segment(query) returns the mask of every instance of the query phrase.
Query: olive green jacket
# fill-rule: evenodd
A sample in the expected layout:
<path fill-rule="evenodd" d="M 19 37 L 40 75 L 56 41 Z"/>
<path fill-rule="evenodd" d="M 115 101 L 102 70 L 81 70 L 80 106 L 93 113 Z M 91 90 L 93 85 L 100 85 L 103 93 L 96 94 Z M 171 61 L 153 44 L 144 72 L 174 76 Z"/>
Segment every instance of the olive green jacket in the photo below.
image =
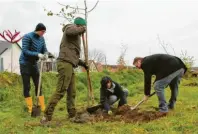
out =
<path fill-rule="evenodd" d="M 60 46 L 60 50 L 58 60 L 61 61 L 65 61 L 70 63 L 74 66 L 72 67 L 77 67 L 79 65 L 84 66 L 84 62 L 78 58 L 80 58 L 81 46 L 80 48 L 81 42 L 81 35 L 87 30 L 84 27 L 75 25 L 76 24 L 69 24 L 65 26 L 64 26 L 62 30 L 63 31 L 63 35 Z"/>

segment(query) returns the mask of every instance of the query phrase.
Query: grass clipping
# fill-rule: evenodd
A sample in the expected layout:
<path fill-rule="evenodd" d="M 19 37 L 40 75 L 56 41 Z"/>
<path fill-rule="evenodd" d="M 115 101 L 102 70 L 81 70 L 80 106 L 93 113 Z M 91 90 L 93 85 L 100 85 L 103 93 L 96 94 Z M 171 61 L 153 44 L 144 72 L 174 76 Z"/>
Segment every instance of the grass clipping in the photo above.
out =
<path fill-rule="evenodd" d="M 140 109 L 130 110 L 130 106 L 126 105 L 123 106 L 117 109 L 113 110 L 113 115 L 108 115 L 108 114 L 104 112 L 100 109 L 95 112 L 91 114 L 85 111 L 83 112 L 78 112 L 75 117 L 71 119 L 71 121 L 77 123 L 100 122 L 115 122 L 115 121 L 127 123 L 147 122 L 154 120 L 155 120 L 164 116 L 166 116 L 166 114 L 159 114 L 159 112 L 153 111 L 140 111 Z"/>

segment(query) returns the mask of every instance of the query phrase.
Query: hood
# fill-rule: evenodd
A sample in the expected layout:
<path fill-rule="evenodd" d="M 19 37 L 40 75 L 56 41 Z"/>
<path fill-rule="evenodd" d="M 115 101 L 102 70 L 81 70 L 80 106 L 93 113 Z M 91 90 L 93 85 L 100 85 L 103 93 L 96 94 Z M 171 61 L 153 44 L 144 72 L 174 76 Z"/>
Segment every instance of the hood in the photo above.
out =
<path fill-rule="evenodd" d="M 68 24 L 64 26 L 63 25 L 62 32 L 64 32 L 66 28 L 67 27 L 71 25 L 73 24 Z"/>

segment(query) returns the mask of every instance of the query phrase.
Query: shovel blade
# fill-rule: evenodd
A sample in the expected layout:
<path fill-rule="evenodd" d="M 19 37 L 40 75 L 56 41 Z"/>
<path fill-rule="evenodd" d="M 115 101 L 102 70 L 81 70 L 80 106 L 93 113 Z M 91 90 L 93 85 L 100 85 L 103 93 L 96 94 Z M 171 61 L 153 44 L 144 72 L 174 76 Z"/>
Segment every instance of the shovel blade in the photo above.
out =
<path fill-rule="evenodd" d="M 34 106 L 32 110 L 31 117 L 36 117 L 40 116 L 41 112 L 40 106 Z"/>

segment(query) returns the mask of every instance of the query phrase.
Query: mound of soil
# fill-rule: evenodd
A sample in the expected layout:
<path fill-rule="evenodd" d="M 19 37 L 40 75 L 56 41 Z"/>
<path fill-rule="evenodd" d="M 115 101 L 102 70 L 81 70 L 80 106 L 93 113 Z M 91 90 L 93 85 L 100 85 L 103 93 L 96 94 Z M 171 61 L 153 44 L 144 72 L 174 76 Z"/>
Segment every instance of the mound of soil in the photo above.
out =
<path fill-rule="evenodd" d="M 192 86 L 190 87 L 198 86 L 198 83 L 197 82 L 193 82 L 191 83 L 183 85 L 186 86 Z"/>
<path fill-rule="evenodd" d="M 109 122 L 120 121 L 127 123 L 142 122 L 147 122 L 158 119 L 159 118 L 166 116 L 166 114 L 162 114 L 158 112 L 154 111 L 141 111 L 138 109 L 132 110 L 131 111 L 130 106 L 125 105 L 127 106 L 123 106 L 118 109 L 114 111 L 113 110 L 113 115 L 111 115 L 111 116 L 104 112 L 100 109 L 95 112 L 96 113 L 90 114 L 87 112 L 82 112 L 77 114 L 76 117 L 71 120 L 73 122 L 79 123 L 92 122 L 98 122 L 105 121 Z"/>

